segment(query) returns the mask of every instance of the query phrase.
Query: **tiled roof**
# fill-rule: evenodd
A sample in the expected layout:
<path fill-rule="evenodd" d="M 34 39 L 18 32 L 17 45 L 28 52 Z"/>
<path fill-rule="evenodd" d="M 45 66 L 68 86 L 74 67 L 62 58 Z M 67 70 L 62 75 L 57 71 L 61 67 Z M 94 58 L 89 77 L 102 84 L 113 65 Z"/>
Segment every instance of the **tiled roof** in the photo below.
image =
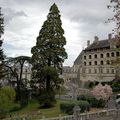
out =
<path fill-rule="evenodd" d="M 92 50 L 102 48 L 106 48 L 110 47 L 110 43 L 109 40 L 100 40 L 102 41 L 93 42 L 90 46 L 85 49 L 86 50 Z"/>
<path fill-rule="evenodd" d="M 77 65 L 81 63 L 83 51 L 78 55 L 78 56 L 74 62 L 75 65 Z"/>

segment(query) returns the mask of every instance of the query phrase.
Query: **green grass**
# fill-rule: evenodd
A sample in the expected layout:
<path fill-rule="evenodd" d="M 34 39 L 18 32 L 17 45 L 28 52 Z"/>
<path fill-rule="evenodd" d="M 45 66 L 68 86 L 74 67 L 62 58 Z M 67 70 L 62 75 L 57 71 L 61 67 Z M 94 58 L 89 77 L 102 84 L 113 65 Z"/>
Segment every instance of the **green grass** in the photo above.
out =
<path fill-rule="evenodd" d="M 24 116 L 28 115 L 31 119 L 35 120 L 33 119 L 39 119 L 43 117 L 44 116 L 46 117 L 44 118 L 54 117 L 58 117 L 59 115 L 63 115 L 62 116 L 66 114 L 62 113 L 61 114 L 60 107 L 60 102 L 62 101 L 58 100 L 57 101 L 57 102 L 54 107 L 46 109 L 40 109 L 39 107 L 39 103 L 37 101 L 33 101 L 29 102 L 29 104 L 24 108 L 14 112 L 10 113 L 13 117 L 15 116 L 19 117 L 17 116 L 23 116 L 26 115 Z"/>

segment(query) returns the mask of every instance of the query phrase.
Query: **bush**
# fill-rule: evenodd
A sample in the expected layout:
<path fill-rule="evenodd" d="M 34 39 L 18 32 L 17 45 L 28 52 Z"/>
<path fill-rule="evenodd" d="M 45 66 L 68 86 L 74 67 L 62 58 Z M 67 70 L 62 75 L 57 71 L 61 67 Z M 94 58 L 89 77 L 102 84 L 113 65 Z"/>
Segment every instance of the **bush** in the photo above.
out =
<path fill-rule="evenodd" d="M 112 88 L 114 93 L 115 92 L 119 92 L 120 90 L 120 81 L 113 81 Z"/>
<path fill-rule="evenodd" d="M 48 93 L 49 92 L 44 91 L 43 93 L 39 95 L 39 103 L 41 108 L 48 108 L 53 107 L 56 102 L 54 92 L 52 92 L 52 91 Z"/>
<path fill-rule="evenodd" d="M 96 99 L 93 95 L 89 94 L 84 94 L 79 96 L 78 95 L 77 100 L 83 100 L 89 102 L 90 106 L 92 107 L 103 108 L 105 105 L 105 101 L 101 99 L 99 100 Z"/>
<path fill-rule="evenodd" d="M 4 87 L 3 86 L 0 90 L 0 118 L 1 118 L 5 117 L 6 113 L 12 110 L 15 104 L 14 103 L 16 96 L 15 90 L 12 88 L 8 86 Z"/>
<path fill-rule="evenodd" d="M 61 112 L 63 112 L 69 114 L 73 114 L 73 109 L 75 105 L 77 105 L 81 108 L 81 112 L 85 112 L 83 111 L 91 109 L 90 108 L 90 106 L 88 102 L 86 101 L 81 101 L 83 100 L 79 101 L 69 101 L 60 103 L 60 108 Z"/>

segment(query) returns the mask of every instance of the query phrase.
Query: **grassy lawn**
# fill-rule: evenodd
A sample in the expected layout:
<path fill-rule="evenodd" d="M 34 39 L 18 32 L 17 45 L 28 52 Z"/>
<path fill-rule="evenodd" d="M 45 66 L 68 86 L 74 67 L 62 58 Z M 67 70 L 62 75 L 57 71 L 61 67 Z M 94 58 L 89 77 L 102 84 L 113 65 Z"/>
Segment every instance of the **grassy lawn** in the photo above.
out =
<path fill-rule="evenodd" d="M 60 107 L 60 100 L 57 100 L 57 102 L 55 106 L 55 107 L 50 108 L 46 109 L 40 109 L 39 107 L 39 103 L 36 101 L 32 101 L 24 108 L 18 111 L 17 111 L 10 113 L 13 117 L 15 116 L 19 117 L 17 116 L 27 116 L 31 118 L 32 119 L 39 119 L 43 117 L 44 116 L 46 117 L 44 118 L 53 117 L 58 117 L 59 115 L 63 115 L 62 116 L 66 114 L 62 113 L 61 114 Z"/>

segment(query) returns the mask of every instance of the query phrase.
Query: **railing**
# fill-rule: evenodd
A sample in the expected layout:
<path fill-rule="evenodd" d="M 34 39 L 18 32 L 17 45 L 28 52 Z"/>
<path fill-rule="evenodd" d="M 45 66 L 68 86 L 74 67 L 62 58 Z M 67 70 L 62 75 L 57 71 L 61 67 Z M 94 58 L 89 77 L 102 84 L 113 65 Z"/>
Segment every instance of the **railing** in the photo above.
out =
<path fill-rule="evenodd" d="M 86 119 L 88 120 L 91 119 L 89 120 L 102 117 L 112 116 L 117 114 L 117 112 L 120 112 L 120 110 L 113 109 L 109 109 L 107 110 L 103 110 L 98 112 L 94 112 L 84 113 L 78 115 L 78 120 L 86 120 Z M 77 120 L 73 118 L 75 118 L 75 116 L 73 115 L 69 115 L 67 116 L 61 116 L 54 118 L 44 118 L 39 120 Z"/>
<path fill-rule="evenodd" d="M 38 120 L 95 120 L 95 119 L 104 117 L 115 116 L 119 114 L 120 114 L 120 108 L 119 110 L 115 109 L 107 109 L 109 110 L 104 110 L 97 112 L 90 112 L 78 114 L 75 114 L 66 116 L 62 116 L 51 118 L 45 118 L 44 115 L 42 119 L 35 119 Z M 19 116 L 21 117 L 17 117 L 5 119 L 3 120 L 31 120 L 31 117 L 29 116 Z M 76 115 L 78 116 L 75 116 Z"/>

